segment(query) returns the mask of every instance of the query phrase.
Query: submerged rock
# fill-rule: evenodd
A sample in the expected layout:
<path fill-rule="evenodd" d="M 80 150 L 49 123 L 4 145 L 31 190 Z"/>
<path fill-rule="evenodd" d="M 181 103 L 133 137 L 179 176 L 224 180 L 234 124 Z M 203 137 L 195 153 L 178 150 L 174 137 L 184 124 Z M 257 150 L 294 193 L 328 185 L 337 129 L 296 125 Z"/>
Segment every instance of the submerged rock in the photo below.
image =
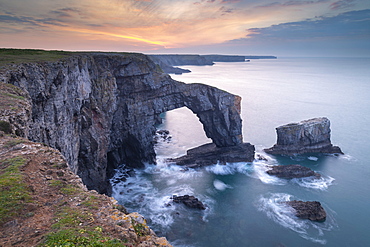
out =
<path fill-rule="evenodd" d="M 266 152 L 272 154 L 291 155 L 307 153 L 319 153 L 340 154 L 344 154 L 338 146 L 333 146 L 330 139 L 330 123 L 329 118 L 323 117 L 321 118 L 315 118 L 307 120 L 302 121 L 298 123 L 293 123 L 281 126 L 276 128 L 277 136 L 277 143 L 273 147 L 263 150 Z"/>
<path fill-rule="evenodd" d="M 252 162 L 254 159 L 254 154 L 255 150 L 254 146 L 249 143 L 245 143 L 233 146 L 225 147 L 217 147 L 214 143 L 210 143 L 188 150 L 187 155 L 177 158 L 168 160 L 171 162 L 174 162 L 178 165 L 191 167 L 195 167 L 211 165 L 219 163 L 224 164 L 227 162 Z"/>
<path fill-rule="evenodd" d="M 187 207 L 199 209 L 204 210 L 206 209 L 205 205 L 195 197 L 193 196 L 186 195 L 182 196 L 179 196 L 173 195 L 172 200 L 177 203 L 184 203 Z"/>
<path fill-rule="evenodd" d="M 272 166 L 271 169 L 266 172 L 270 175 L 276 176 L 280 178 L 285 178 L 289 179 L 296 178 L 308 177 L 313 176 L 320 179 L 321 175 L 320 174 L 315 172 L 309 168 L 300 165 L 294 164 L 296 165 L 286 165 Z"/>
<path fill-rule="evenodd" d="M 320 202 L 316 201 L 305 201 L 307 202 L 294 200 L 292 201 L 285 202 L 285 203 L 295 209 L 295 215 L 300 218 L 304 219 L 308 219 L 312 221 L 318 221 L 320 222 L 325 221 L 326 217 L 326 213 Z"/>

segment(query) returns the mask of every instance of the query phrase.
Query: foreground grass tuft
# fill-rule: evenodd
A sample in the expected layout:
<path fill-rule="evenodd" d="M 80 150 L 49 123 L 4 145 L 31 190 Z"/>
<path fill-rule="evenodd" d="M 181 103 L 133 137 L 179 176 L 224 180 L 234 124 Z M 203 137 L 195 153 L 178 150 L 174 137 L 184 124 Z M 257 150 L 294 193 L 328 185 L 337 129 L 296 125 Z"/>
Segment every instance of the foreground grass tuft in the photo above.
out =
<path fill-rule="evenodd" d="M 45 243 L 41 246 L 45 247 L 64 246 L 99 247 L 119 247 L 126 246 L 124 241 L 117 239 L 113 239 L 106 237 L 102 236 L 100 229 L 87 230 L 74 228 L 72 229 L 66 229 L 47 235 Z"/>
<path fill-rule="evenodd" d="M 25 160 L 19 157 L 10 159 L 0 160 L 0 220 L 0 224 L 4 223 L 8 220 L 17 215 L 22 211 L 24 204 L 30 200 L 30 193 L 27 185 L 23 182 L 23 178 L 20 172 L 19 168 L 25 164 Z"/>

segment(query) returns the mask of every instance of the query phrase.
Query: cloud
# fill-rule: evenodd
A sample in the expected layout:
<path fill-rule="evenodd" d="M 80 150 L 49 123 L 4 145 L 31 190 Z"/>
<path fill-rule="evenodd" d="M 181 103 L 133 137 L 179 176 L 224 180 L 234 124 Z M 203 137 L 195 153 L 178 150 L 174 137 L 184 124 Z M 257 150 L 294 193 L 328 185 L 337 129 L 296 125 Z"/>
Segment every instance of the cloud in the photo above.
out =
<path fill-rule="evenodd" d="M 44 25 L 64 26 L 66 26 L 59 21 L 59 20 L 52 18 L 35 18 L 27 16 L 23 16 L 5 15 L 0 15 L 0 21 L 5 23 L 14 24 L 21 24 L 35 26 L 40 27 Z"/>
<path fill-rule="evenodd" d="M 337 1 L 331 4 L 330 7 L 333 10 L 343 9 L 348 8 L 354 6 L 354 4 L 355 0 L 339 0 L 341 1 Z"/>
<path fill-rule="evenodd" d="M 266 8 L 283 7 L 299 6 L 308 5 L 319 4 L 324 3 L 330 1 L 328 0 L 308 0 L 304 1 L 292 0 L 291 1 L 279 2 L 274 2 L 258 6 L 256 7 L 261 8 Z"/>
<path fill-rule="evenodd" d="M 333 17 L 320 17 L 313 19 L 309 19 L 304 21 L 283 23 L 278 25 L 274 25 L 264 28 L 253 28 L 247 30 L 251 33 L 248 38 L 257 39 L 269 38 L 273 39 L 298 40 L 309 38 L 336 37 L 341 37 L 368 36 L 370 37 L 370 9 L 367 10 L 355 11 L 343 13 Z"/>
<path fill-rule="evenodd" d="M 68 17 L 72 17 L 73 15 L 71 14 L 77 14 L 75 13 L 80 14 L 81 12 L 81 11 L 75 8 L 69 8 L 65 7 L 67 8 L 61 8 L 56 10 L 50 11 L 51 14 L 56 15 L 59 17 L 63 17 L 61 18 Z"/>

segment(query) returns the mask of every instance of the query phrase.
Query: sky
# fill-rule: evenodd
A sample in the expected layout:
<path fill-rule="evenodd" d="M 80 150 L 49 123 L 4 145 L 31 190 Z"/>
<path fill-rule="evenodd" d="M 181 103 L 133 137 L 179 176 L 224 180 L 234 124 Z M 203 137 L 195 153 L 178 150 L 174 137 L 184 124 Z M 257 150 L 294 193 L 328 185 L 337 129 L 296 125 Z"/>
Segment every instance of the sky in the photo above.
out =
<path fill-rule="evenodd" d="M 139 52 L 149 54 L 162 53 L 261 55 L 289 56 L 346 57 L 370 57 L 370 0 L 77 0 L 0 0 L 0 48 L 28 48 L 54 50 Z"/>

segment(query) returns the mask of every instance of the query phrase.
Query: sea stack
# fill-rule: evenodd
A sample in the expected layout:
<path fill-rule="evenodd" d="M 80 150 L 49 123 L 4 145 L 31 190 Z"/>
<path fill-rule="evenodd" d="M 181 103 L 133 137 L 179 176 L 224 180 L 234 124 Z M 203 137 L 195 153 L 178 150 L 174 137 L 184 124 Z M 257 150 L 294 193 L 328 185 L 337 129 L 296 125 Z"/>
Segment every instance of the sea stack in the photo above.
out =
<path fill-rule="evenodd" d="M 272 154 L 288 155 L 289 156 L 298 154 L 311 153 L 319 153 L 340 154 L 344 154 L 338 146 L 333 146 L 330 139 L 330 123 L 329 119 L 325 117 L 320 117 L 302 121 L 298 123 L 292 123 L 278 127 L 276 128 L 277 136 L 277 143 L 273 147 L 263 150 L 266 152 Z"/>

